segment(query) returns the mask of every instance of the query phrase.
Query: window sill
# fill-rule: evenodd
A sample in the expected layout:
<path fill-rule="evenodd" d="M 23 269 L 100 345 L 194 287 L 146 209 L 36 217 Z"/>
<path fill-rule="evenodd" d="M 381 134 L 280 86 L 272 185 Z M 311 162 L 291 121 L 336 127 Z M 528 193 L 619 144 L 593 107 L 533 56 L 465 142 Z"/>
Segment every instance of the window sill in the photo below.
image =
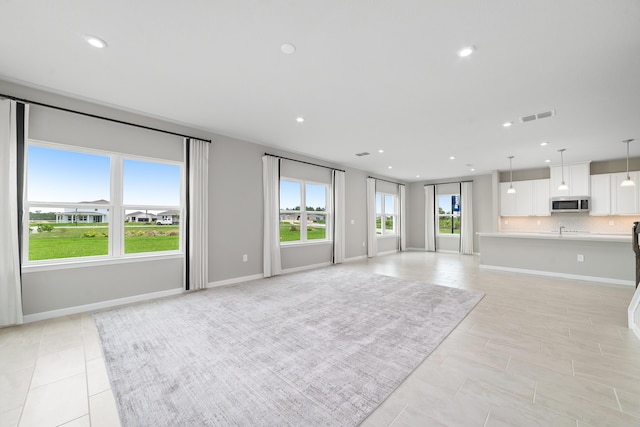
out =
<path fill-rule="evenodd" d="M 379 239 L 392 238 L 396 238 L 399 236 L 396 234 L 386 234 L 382 235 L 377 235 L 375 236 Z"/>
<path fill-rule="evenodd" d="M 55 260 L 43 261 L 22 266 L 22 272 L 27 273 L 47 271 L 89 267 L 111 265 L 151 261 L 157 261 L 173 259 L 180 259 L 184 258 L 184 253 L 176 251 L 174 252 L 168 252 L 161 255 L 151 254 L 141 254 L 133 255 L 117 258 L 97 258 L 68 261 L 69 260 L 59 261 Z"/>
<path fill-rule="evenodd" d="M 460 234 L 437 234 L 437 237 L 452 238 L 459 238 L 460 236 Z"/>
<path fill-rule="evenodd" d="M 298 241 L 290 242 L 281 242 L 280 244 L 281 248 L 294 247 L 309 246 L 324 245 L 331 244 L 334 242 L 331 240 L 315 240 L 310 241 L 306 241 L 302 242 Z"/>

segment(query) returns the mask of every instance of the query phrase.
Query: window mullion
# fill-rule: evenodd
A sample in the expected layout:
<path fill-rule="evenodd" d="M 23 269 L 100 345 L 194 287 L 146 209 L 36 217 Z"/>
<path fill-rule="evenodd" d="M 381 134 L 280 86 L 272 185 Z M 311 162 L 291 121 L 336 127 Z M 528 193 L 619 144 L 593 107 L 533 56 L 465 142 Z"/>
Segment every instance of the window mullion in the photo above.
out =
<path fill-rule="evenodd" d="M 121 257 L 124 253 L 124 221 L 123 198 L 123 156 L 115 154 L 111 156 L 111 217 L 109 222 L 110 256 Z"/>
<path fill-rule="evenodd" d="M 301 203 L 300 210 L 301 208 L 300 223 L 300 241 L 307 241 L 307 218 L 306 195 L 306 185 L 303 181 L 300 186 L 301 192 Z"/>

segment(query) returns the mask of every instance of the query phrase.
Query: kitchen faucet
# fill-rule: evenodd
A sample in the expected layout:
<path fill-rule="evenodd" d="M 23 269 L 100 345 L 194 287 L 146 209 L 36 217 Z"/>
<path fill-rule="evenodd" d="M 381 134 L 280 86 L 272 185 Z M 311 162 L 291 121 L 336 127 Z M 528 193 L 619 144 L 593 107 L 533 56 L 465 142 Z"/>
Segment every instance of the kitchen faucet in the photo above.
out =
<path fill-rule="evenodd" d="M 562 230 L 567 227 L 564 227 L 566 226 L 560 225 L 559 228 L 559 236 L 562 236 Z"/>

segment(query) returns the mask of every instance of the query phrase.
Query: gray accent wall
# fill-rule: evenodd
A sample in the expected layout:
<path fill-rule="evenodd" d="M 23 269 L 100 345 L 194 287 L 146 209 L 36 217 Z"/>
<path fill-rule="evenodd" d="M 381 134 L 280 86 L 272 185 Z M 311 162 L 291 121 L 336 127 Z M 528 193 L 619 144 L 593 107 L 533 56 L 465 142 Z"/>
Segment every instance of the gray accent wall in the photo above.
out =
<path fill-rule="evenodd" d="M 627 167 L 626 158 L 621 158 L 612 160 L 594 161 L 590 162 L 590 174 L 593 175 L 610 173 L 625 172 Z M 546 179 L 550 178 L 550 167 L 543 167 L 532 169 L 513 169 L 513 181 L 518 181 L 540 179 Z M 629 171 L 640 171 L 640 157 L 631 157 L 629 160 Z M 499 182 L 510 182 L 510 170 L 499 171 Z"/>
<path fill-rule="evenodd" d="M 168 259 L 148 259 L 135 262 L 77 267 L 45 271 L 23 272 L 23 311 L 26 315 L 79 306 L 150 293 L 180 289 L 183 281 L 183 257 Z"/>
<path fill-rule="evenodd" d="M 220 135 L 213 134 L 178 124 L 6 82 L 0 80 L 0 93 L 175 132 L 213 141 L 210 151 L 209 187 L 209 282 L 213 283 L 263 274 L 262 156 L 264 152 L 341 169 L 345 168 L 323 161 Z M 117 261 L 98 265 L 65 267 L 45 270 L 25 268 L 23 272 L 23 296 L 24 314 L 29 315 L 165 291 L 180 290 L 183 285 L 183 257 L 166 259 L 152 259 L 123 262 Z M 184 159 L 182 138 L 33 105 L 30 120 L 30 137 L 38 140 L 178 161 Z M 347 259 L 366 256 L 366 171 L 346 168 L 346 229 L 345 253 Z M 295 269 L 331 262 L 332 244 L 311 244 L 282 248 L 282 269 Z M 321 182 L 331 177 L 327 169 L 286 161 L 287 173 Z M 243 254 L 247 254 L 247 262 L 243 262 Z M 393 240 L 390 250 L 397 246 Z"/>

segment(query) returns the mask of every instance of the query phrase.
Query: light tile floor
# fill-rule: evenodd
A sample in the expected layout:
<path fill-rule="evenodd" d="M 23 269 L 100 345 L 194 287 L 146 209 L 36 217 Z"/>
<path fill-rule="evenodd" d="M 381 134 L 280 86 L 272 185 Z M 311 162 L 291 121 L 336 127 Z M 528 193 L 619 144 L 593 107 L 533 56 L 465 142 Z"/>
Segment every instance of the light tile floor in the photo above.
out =
<path fill-rule="evenodd" d="M 640 341 L 626 326 L 627 309 L 634 288 L 479 269 L 477 257 L 419 252 L 406 252 L 348 264 L 353 269 L 483 292 L 487 295 L 453 332 L 401 385 L 383 404 L 364 421 L 363 426 L 580 426 L 640 426 Z M 0 330 L 0 426 L 119 426 L 115 403 L 108 381 L 97 332 L 89 314 L 80 314 Z"/>

